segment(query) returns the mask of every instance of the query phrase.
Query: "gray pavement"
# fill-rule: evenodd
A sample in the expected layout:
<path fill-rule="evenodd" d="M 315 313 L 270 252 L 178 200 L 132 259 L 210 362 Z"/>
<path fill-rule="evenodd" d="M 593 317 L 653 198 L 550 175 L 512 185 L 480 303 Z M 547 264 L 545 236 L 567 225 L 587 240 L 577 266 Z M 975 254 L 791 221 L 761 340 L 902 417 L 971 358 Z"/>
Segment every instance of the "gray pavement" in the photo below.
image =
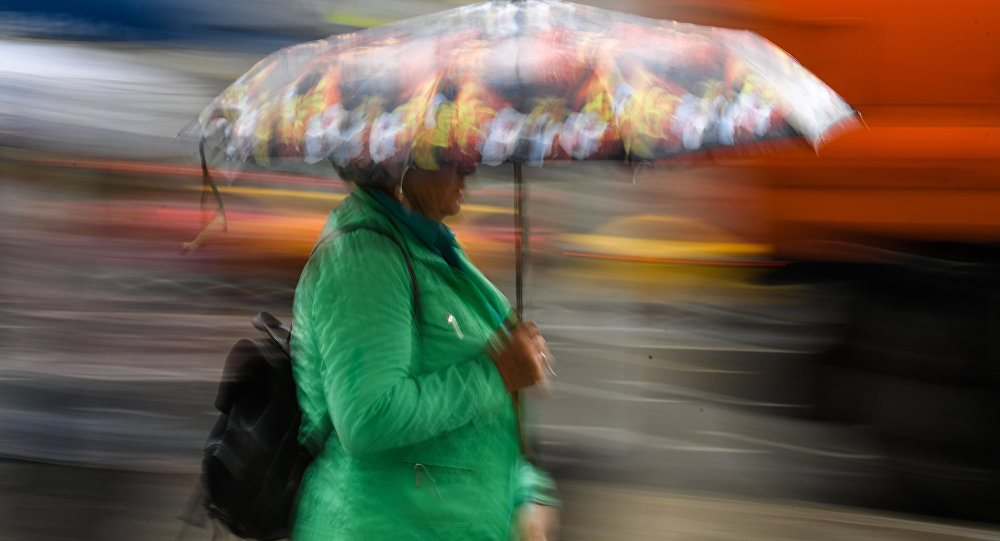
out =
<path fill-rule="evenodd" d="M 915 541 L 1000 540 L 1000 529 L 970 523 L 936 520 L 902 514 L 878 513 L 862 509 L 763 499 L 743 499 L 705 493 L 657 490 L 618 484 L 566 481 L 560 486 L 565 505 L 561 539 L 574 541 L 665 540 L 694 541 L 725 540 L 774 540 Z M 189 541 L 234 538 L 208 525 L 188 525 L 180 519 L 189 503 L 197 477 L 192 474 L 171 474 L 71 467 L 37 463 L 0 461 L 0 530 L 5 541 L 34 541 L 142 539 L 148 541 Z"/>
<path fill-rule="evenodd" d="M 1000 539 L 1000 529 L 982 527 L 978 525 L 928 520 L 923 518 L 898 514 L 876 513 L 858 508 L 817 505 L 777 500 L 741 499 L 706 494 L 648 490 L 641 488 L 570 482 L 563 485 L 567 508 L 562 539 L 591 541 L 632 540 L 669 540 L 692 541 L 725 540 L 773 540 L 916 541 L 978 539 Z"/>

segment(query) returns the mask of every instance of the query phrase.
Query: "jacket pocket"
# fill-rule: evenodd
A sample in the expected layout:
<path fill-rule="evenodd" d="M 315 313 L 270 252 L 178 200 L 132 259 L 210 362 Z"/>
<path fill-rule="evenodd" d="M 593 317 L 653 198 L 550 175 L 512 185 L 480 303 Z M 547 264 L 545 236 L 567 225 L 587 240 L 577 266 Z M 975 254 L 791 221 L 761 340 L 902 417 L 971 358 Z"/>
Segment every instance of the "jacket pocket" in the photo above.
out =
<path fill-rule="evenodd" d="M 475 522 L 477 513 L 477 509 L 481 507 L 480 499 L 487 495 L 482 493 L 479 473 L 473 469 L 408 461 L 399 461 L 398 466 L 398 475 L 396 485 L 398 494 L 388 498 L 396 500 L 400 505 L 394 510 L 410 520 L 428 524 L 454 524 Z"/>
<path fill-rule="evenodd" d="M 428 464 L 420 462 L 404 462 L 402 463 L 412 467 L 414 474 L 414 488 L 419 489 L 423 488 L 429 490 L 439 499 L 443 500 L 444 498 L 438 485 L 438 477 L 441 477 L 442 482 L 453 483 L 456 476 L 460 477 L 467 477 L 471 478 L 476 473 L 473 469 L 459 467 Z"/>

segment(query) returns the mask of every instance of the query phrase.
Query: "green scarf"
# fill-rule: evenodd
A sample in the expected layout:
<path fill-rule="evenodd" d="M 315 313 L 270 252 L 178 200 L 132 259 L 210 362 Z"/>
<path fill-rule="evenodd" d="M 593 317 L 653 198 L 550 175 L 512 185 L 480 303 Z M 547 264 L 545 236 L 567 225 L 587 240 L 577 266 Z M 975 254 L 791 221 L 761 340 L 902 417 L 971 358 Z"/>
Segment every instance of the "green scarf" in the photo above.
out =
<path fill-rule="evenodd" d="M 461 270 L 460 259 L 457 252 L 459 248 L 453 231 L 445 224 L 429 218 L 404 206 L 398 201 L 381 190 L 363 188 L 364 192 L 369 195 L 398 223 L 404 226 L 409 230 L 425 245 L 433 252 L 440 256 L 450 265 Z"/>

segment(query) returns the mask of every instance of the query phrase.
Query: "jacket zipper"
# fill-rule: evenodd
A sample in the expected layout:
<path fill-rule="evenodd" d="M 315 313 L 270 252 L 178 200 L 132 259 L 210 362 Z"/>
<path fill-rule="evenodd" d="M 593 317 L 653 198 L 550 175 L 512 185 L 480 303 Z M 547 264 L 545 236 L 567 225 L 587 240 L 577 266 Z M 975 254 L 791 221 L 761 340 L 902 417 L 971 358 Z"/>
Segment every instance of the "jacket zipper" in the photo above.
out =
<path fill-rule="evenodd" d="M 459 340 L 464 340 L 464 335 L 461 330 L 455 317 L 455 316 L 449 313 L 447 316 L 447 322 L 453 327 L 456 334 Z"/>
<path fill-rule="evenodd" d="M 443 498 L 438 488 L 436 480 L 430 472 L 430 468 L 448 469 L 449 470 L 467 472 L 471 473 L 475 471 L 471 469 L 448 466 L 439 466 L 433 465 L 429 466 L 422 463 L 417 463 L 403 462 L 407 464 L 412 464 L 415 472 L 415 487 L 420 489 L 423 476 L 426 476 L 430 481 L 435 494 L 440 499 L 444 499 Z"/>
<path fill-rule="evenodd" d="M 414 467 L 414 469 L 421 468 L 423 469 L 430 468 L 442 470 L 449 470 L 458 472 L 473 473 L 477 471 L 473 469 L 455 466 L 440 465 L 434 464 L 426 464 L 417 462 L 401 461 L 400 462 Z"/>

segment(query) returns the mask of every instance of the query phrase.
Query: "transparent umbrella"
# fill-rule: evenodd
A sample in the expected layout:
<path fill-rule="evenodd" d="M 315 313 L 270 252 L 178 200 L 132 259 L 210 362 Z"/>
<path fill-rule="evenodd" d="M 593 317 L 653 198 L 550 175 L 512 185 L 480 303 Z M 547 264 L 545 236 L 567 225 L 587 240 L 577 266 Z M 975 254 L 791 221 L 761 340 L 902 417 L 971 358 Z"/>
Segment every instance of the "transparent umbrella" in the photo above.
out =
<path fill-rule="evenodd" d="M 638 163 L 709 158 L 724 153 L 756 153 L 779 143 L 797 141 L 816 147 L 835 132 L 857 124 L 857 111 L 781 49 L 752 32 L 657 20 L 555 0 L 496 1 L 484 2 L 282 49 L 266 57 L 224 91 L 180 134 L 200 141 L 207 188 L 216 189 L 205 165 L 205 146 L 216 149 L 229 160 L 267 166 L 274 158 L 297 159 L 309 163 L 329 161 L 343 167 L 380 163 L 401 172 L 408 163 L 432 170 L 442 163 L 496 165 L 513 161 L 518 206 L 516 214 L 517 308 L 522 308 L 523 242 L 525 231 L 522 166 L 564 161 L 602 159 Z"/>

